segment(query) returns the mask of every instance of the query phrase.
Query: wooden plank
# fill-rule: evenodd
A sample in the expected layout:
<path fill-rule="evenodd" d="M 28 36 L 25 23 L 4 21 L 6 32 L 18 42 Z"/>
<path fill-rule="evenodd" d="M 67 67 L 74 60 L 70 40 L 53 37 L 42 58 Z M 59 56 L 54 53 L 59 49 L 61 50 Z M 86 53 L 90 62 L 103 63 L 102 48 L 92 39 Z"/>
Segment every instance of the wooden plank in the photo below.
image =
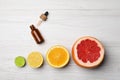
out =
<path fill-rule="evenodd" d="M 118 0 L 68 0 L 70 1 L 66 0 L 51 0 L 53 1 L 49 0 L 36 0 L 38 1 L 33 0 L 25 1 L 27 0 L 22 1 L 22 0 L 17 1 L 15 0 L 1 0 L 0 3 L 0 8 L 3 9 L 37 9 L 41 10 L 42 8 L 42 10 L 47 9 L 54 9 L 52 10 L 57 9 L 120 9 L 120 4 L 119 6 L 120 1 Z"/>
<path fill-rule="evenodd" d="M 65 0 L 12 0 L 0 0 L 0 55 L 1 53 L 0 60 L 0 76 L 1 80 L 14 80 L 18 79 L 23 80 L 38 80 L 42 79 L 47 80 L 51 79 L 52 80 L 79 80 L 77 79 L 86 80 L 90 79 L 93 80 L 119 80 L 120 78 L 119 69 L 120 71 L 120 62 L 119 58 L 120 54 L 120 36 L 119 38 L 120 32 L 120 4 L 119 6 L 120 0 Z M 84 36 L 87 35 L 93 36 L 97 38 L 104 44 L 106 52 L 105 55 L 105 59 L 102 65 L 99 67 L 95 69 L 86 69 L 79 67 L 73 62 L 72 57 L 68 66 L 64 68 L 60 69 L 55 69 L 49 66 L 46 61 L 46 52 L 52 45 L 59 44 L 64 45 L 69 51 L 71 56 L 71 49 L 73 44 L 75 40 L 82 36 Z M 45 62 L 43 66 L 44 67 L 42 67 L 38 69 L 32 69 L 27 65 L 23 68 L 17 68 L 14 63 L 14 59 L 15 57 L 20 55 L 25 57 L 26 58 L 31 51 L 40 51 L 44 57 Z M 36 45 L 30 33 L 29 25 L 33 23 L 35 24 L 40 14 L 46 11 L 47 9 L 50 13 L 49 17 L 47 22 L 43 23 L 39 28 L 41 32 L 45 39 L 45 43 L 41 45 Z"/>

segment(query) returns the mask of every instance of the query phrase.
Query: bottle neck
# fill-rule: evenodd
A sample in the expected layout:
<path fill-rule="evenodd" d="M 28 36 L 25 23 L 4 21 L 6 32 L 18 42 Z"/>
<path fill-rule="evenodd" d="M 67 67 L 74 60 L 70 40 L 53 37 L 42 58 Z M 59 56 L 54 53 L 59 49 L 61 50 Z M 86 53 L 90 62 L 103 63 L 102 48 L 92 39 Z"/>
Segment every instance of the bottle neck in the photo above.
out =
<path fill-rule="evenodd" d="M 34 25 L 32 25 L 30 26 L 31 30 L 32 30 L 36 29 Z"/>

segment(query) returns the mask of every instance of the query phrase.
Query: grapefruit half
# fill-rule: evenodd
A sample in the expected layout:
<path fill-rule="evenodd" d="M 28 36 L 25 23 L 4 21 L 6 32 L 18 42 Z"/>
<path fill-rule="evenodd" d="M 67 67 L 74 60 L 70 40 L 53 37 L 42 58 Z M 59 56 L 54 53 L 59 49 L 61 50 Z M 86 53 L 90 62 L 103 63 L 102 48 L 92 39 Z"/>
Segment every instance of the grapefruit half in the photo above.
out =
<path fill-rule="evenodd" d="M 104 48 L 100 41 L 99 42 L 96 38 L 88 36 L 85 36 L 77 40 L 74 44 L 72 48 L 72 56 L 75 63 L 80 66 L 88 68 L 92 68 L 97 66 L 103 61 L 104 57 Z"/>

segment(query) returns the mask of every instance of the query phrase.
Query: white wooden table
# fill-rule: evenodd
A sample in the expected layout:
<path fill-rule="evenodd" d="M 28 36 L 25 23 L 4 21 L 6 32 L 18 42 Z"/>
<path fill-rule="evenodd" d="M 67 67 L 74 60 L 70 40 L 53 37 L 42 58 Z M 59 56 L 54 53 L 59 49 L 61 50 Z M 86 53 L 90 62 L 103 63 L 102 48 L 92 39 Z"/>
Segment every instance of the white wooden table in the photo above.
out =
<path fill-rule="evenodd" d="M 119 80 L 120 78 L 120 0 L 0 0 L 0 80 Z M 93 36 L 97 38 L 104 44 L 106 52 L 105 55 L 105 59 L 102 65 L 99 67 L 95 69 L 87 69 L 79 67 L 73 62 L 72 57 L 68 66 L 64 68 L 60 69 L 55 69 L 49 66 L 46 61 L 45 54 L 46 56 L 46 51 L 52 46 L 57 44 L 64 45 L 69 51 L 71 55 L 71 48 L 75 40 L 79 38 L 79 37 L 86 36 L 86 35 Z M 23 68 L 17 68 L 14 63 L 14 58 L 17 56 L 23 56 L 27 59 L 28 54 L 33 51 L 38 51 L 42 53 L 44 57 L 44 64 L 41 68 L 37 69 L 32 69 L 27 65 Z M 39 28 L 41 32 L 45 39 L 45 43 L 40 45 L 37 45 L 34 41 L 31 35 L 29 25 L 33 23 L 36 23 L 37 19 L 41 13 L 46 12 L 44 11 L 49 11 L 50 14 L 47 21 L 43 23 L 42 24 Z"/>

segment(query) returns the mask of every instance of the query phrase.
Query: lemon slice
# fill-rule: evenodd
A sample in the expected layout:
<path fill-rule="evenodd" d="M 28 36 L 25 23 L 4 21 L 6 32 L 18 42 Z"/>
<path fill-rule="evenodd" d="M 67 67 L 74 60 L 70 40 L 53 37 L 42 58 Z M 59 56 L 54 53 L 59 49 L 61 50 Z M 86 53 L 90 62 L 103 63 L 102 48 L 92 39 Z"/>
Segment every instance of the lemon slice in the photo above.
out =
<path fill-rule="evenodd" d="M 29 54 L 27 60 L 29 66 L 33 68 L 39 68 L 43 63 L 43 58 L 41 54 L 42 53 L 37 52 L 33 52 Z"/>

